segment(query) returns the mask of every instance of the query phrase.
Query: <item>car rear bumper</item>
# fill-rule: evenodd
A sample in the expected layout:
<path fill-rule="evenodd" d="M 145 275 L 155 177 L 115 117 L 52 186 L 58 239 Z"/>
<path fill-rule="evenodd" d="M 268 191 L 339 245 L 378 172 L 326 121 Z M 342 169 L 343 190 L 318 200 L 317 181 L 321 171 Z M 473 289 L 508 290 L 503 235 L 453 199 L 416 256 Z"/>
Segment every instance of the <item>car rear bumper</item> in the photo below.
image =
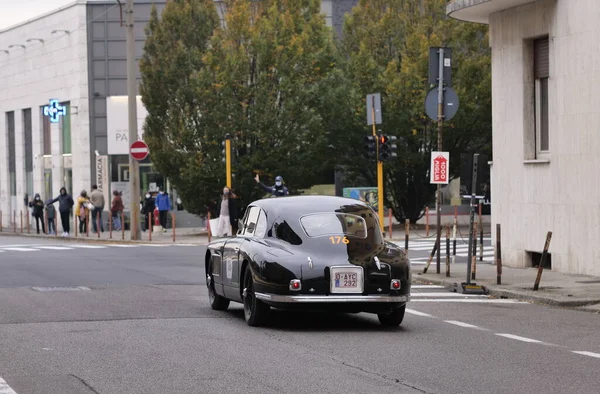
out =
<path fill-rule="evenodd" d="M 405 303 L 410 301 L 410 295 L 398 295 L 394 296 L 384 295 L 328 295 L 294 295 L 296 296 L 271 294 L 256 292 L 255 295 L 257 299 L 268 302 L 279 303 L 322 303 L 326 304 L 331 303 Z"/>

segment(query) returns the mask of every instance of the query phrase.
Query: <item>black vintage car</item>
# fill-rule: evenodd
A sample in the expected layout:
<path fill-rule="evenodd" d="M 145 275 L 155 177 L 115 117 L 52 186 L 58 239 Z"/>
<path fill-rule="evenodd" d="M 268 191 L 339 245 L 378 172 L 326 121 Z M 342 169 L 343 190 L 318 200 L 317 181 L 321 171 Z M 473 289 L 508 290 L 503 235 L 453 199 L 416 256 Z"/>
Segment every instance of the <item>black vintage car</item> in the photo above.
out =
<path fill-rule="evenodd" d="M 243 303 L 246 322 L 253 327 L 264 324 L 268 317 L 270 307 L 285 309 L 299 308 L 353 313 L 362 312 L 376 313 L 381 324 L 395 326 L 401 325 L 410 296 L 411 277 L 410 264 L 405 250 L 384 240 L 376 213 L 365 203 L 352 199 L 327 196 L 299 196 L 266 199 L 257 201 L 248 206 L 240 229 L 236 237 L 220 239 L 209 244 L 205 260 L 208 290 L 211 307 L 216 310 L 226 310 L 231 301 Z"/>

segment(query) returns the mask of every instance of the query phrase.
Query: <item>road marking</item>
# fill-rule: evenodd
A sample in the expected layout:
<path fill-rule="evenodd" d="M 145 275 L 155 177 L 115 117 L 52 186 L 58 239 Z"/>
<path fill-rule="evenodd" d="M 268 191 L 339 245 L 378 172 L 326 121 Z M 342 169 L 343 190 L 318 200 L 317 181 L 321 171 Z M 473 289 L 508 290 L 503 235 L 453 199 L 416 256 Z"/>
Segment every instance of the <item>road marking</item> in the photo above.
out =
<path fill-rule="evenodd" d="M 477 326 L 466 323 L 458 321 L 450 320 L 445 320 L 445 322 L 451 324 L 456 325 L 461 327 L 470 328 L 480 328 Z"/>
<path fill-rule="evenodd" d="M 39 249 L 56 250 L 71 250 L 74 249 L 69 247 L 53 246 L 37 246 L 35 247 Z"/>
<path fill-rule="evenodd" d="M 469 297 L 467 298 L 476 297 L 488 297 L 484 295 L 470 294 L 465 294 L 450 292 L 416 292 L 411 294 L 412 297 Z"/>
<path fill-rule="evenodd" d="M 140 246 L 140 245 L 122 244 L 109 244 L 108 246 L 114 247 L 129 248 L 136 248 Z"/>
<path fill-rule="evenodd" d="M 4 251 L 19 251 L 24 252 L 35 251 L 39 251 L 38 249 L 24 248 L 18 248 L 14 247 L 16 248 L 3 248 Z"/>
<path fill-rule="evenodd" d="M 17 394 L 7 383 L 7 382 L 0 377 L 0 394 Z"/>
<path fill-rule="evenodd" d="M 92 245 L 83 245 L 80 244 L 76 245 L 69 245 L 70 247 L 79 248 L 84 248 L 95 249 L 106 248 L 106 246 Z"/>
<path fill-rule="evenodd" d="M 139 246 L 144 246 L 157 247 L 161 247 L 172 246 L 169 244 L 142 244 Z"/>
<path fill-rule="evenodd" d="M 486 303 L 509 304 L 528 304 L 525 302 L 512 300 L 502 299 L 485 299 L 479 298 L 457 299 L 440 298 L 436 299 L 430 298 L 425 298 L 419 299 L 411 298 L 411 302 L 442 302 L 465 303 Z M 411 294 L 411 297 L 414 297 L 414 294 Z"/>
<path fill-rule="evenodd" d="M 495 335 L 504 337 L 517 340 L 524 342 L 531 343 L 542 343 L 542 341 L 537 340 L 529 338 L 518 336 L 510 334 L 504 334 L 496 333 Z"/>
<path fill-rule="evenodd" d="M 445 287 L 438 285 L 411 285 L 411 288 L 414 289 L 435 288 L 442 289 Z"/>
<path fill-rule="evenodd" d="M 600 354 L 586 351 L 573 351 L 573 353 L 574 353 L 587 356 L 596 358 L 600 358 Z"/>
<path fill-rule="evenodd" d="M 425 317 L 433 317 L 431 318 L 435 317 L 431 315 L 426 313 L 421 312 L 411 309 L 406 309 L 405 312 L 415 315 Z"/>

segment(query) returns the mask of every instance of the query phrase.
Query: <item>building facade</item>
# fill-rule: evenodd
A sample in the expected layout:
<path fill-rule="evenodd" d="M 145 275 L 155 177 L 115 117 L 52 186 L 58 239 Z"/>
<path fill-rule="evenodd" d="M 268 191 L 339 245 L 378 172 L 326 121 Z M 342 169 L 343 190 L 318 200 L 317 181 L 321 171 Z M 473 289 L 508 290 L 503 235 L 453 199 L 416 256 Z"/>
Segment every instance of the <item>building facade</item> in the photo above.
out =
<path fill-rule="evenodd" d="M 595 50 L 600 42 L 600 30 L 597 25 L 597 18 L 600 13 L 600 1 L 574 0 L 453 0 L 447 7 L 448 14 L 454 18 L 466 21 L 489 24 L 492 55 L 493 137 L 493 162 L 491 171 L 492 195 L 492 229 L 495 235 L 495 223 L 501 223 L 503 263 L 514 267 L 529 267 L 538 263 L 548 231 L 553 232 L 550 248 L 551 269 L 562 272 L 600 276 L 600 252 L 595 242 L 600 236 L 600 187 L 595 174 L 600 162 L 600 136 L 600 107 L 596 105 L 593 92 L 600 75 L 600 52 Z"/>
<path fill-rule="evenodd" d="M 0 31 L 0 145 L 0 208 L 3 226 L 7 226 L 27 211 L 25 200 L 39 192 L 44 200 L 57 196 L 61 187 L 65 186 L 70 193 L 77 195 L 82 190 L 90 190 L 92 184 L 98 184 L 108 200 L 111 190 L 123 190 L 125 203 L 128 210 L 129 155 L 127 102 L 126 31 L 122 25 L 125 15 L 115 0 L 76 0 L 71 4 Z M 142 56 L 145 39 L 145 30 L 153 3 L 161 12 L 167 0 L 135 0 L 135 50 L 137 63 Z M 340 34 L 344 16 L 359 0 L 323 0 L 321 7 L 328 23 Z M 141 190 L 155 190 L 160 187 L 169 188 L 168 181 L 154 170 L 151 161 L 147 159 L 140 164 Z M 146 111 L 138 95 L 138 133 L 141 137 Z M 59 113 L 54 122 L 43 111 L 54 99 Z M 221 13 L 224 8 L 218 3 Z"/>

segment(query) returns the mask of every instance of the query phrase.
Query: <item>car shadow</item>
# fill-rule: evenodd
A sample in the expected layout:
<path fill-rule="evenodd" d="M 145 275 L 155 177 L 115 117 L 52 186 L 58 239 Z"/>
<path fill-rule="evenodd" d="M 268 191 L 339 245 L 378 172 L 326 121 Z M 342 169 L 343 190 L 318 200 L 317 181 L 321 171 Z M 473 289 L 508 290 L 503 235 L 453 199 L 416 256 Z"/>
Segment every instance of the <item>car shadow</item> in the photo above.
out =
<path fill-rule="evenodd" d="M 288 311 L 271 309 L 269 319 L 264 327 L 274 330 L 283 331 L 296 331 L 301 330 L 307 332 L 350 332 L 354 331 L 371 332 L 411 332 L 405 327 L 392 327 L 381 325 L 377 319 L 376 315 L 363 313 L 357 314 L 314 311 Z M 243 309 L 231 309 L 226 311 L 233 317 L 244 320 L 244 314 Z"/>

